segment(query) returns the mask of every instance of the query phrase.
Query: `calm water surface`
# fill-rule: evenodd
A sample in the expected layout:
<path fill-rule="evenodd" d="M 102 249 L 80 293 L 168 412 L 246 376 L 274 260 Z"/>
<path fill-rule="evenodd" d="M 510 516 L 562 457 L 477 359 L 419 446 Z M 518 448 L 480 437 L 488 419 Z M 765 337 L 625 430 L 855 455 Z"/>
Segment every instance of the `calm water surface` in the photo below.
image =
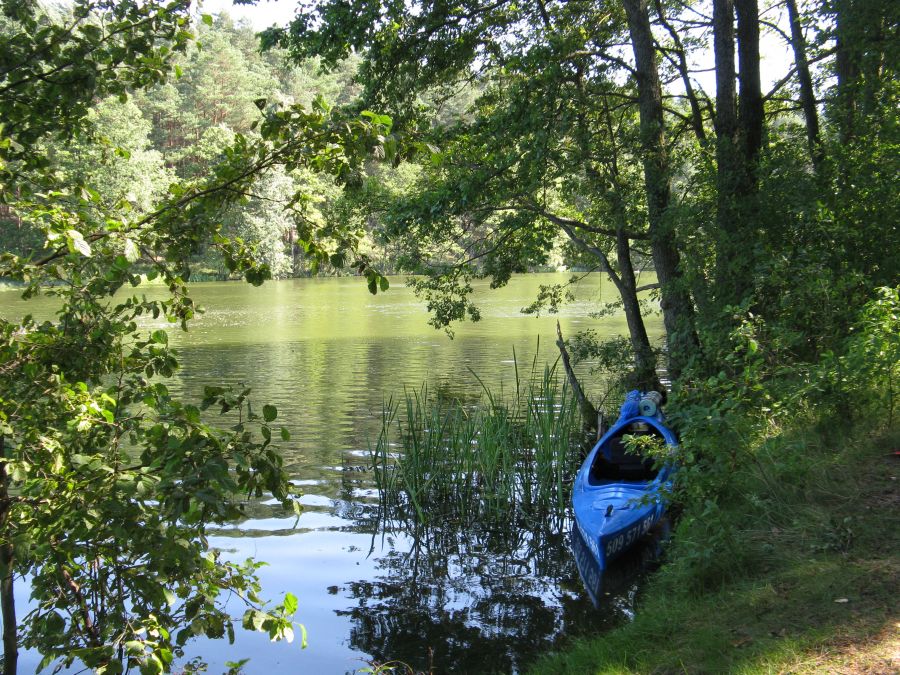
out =
<path fill-rule="evenodd" d="M 502 290 L 479 289 L 482 322 L 457 327 L 455 340 L 429 326 L 427 311 L 398 278 L 387 293 L 372 297 L 359 279 L 318 279 L 271 282 L 258 289 L 242 283 L 197 284 L 191 292 L 205 310 L 188 333 L 170 330 L 170 342 L 179 350 L 182 367 L 169 387 L 186 398 L 199 399 L 207 384 L 246 383 L 258 405 L 273 402 L 293 438 L 279 446 L 305 509 L 299 520 L 267 501 L 251 504 L 247 520 L 216 532 L 212 542 L 238 560 L 251 556 L 270 563 L 260 571 L 266 596 L 277 599 L 289 590 L 300 599 L 297 619 L 308 628 L 309 646 L 270 644 L 264 636 L 239 631 L 235 645 L 212 641 L 191 644 L 190 655 L 203 655 L 213 673 L 223 672 L 226 662 L 250 657 L 245 673 L 346 673 L 365 666 L 367 660 L 399 659 L 418 668 L 433 666 L 436 672 L 514 672 L 567 637 L 611 626 L 629 617 L 639 577 L 630 574 L 605 584 L 596 609 L 581 583 L 568 544 L 568 523 L 524 523 L 501 531 L 484 529 L 474 523 L 410 532 L 379 519 L 377 496 L 368 471 L 368 440 L 377 437 L 383 401 L 427 382 L 430 391 L 473 398 L 481 392 L 470 368 L 494 390 L 514 388 L 516 355 L 520 370 L 556 360 L 555 317 L 529 318 L 518 311 L 533 300 L 541 284 L 566 282 L 566 274 L 522 275 Z M 612 300 L 613 288 L 597 279 L 580 285 L 575 302 L 563 308 L 559 317 L 565 336 L 590 328 L 603 335 L 625 332 L 623 317 L 589 318 L 603 300 Z M 0 313 L 10 317 L 24 312 L 15 292 L 0 293 Z M 50 316 L 52 305 L 40 299 L 26 311 Z"/>

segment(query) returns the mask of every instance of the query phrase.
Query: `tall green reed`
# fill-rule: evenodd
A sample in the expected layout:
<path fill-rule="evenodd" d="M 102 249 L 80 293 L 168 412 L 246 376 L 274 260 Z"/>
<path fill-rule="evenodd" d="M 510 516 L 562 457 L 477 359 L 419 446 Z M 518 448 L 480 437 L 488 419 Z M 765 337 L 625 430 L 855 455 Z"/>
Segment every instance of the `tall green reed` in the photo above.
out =
<path fill-rule="evenodd" d="M 369 446 L 374 476 L 385 517 L 422 524 L 445 518 L 463 522 L 529 518 L 565 517 L 571 483 L 577 468 L 580 427 L 576 406 L 564 378 L 559 378 L 555 365 L 539 368 L 535 360 L 526 378 L 522 378 L 516 361 L 515 393 L 510 397 L 490 391 L 474 372 L 484 392 L 475 404 L 430 395 L 428 388 L 405 392 L 399 403 L 389 399 L 383 406 L 381 430 L 374 446 Z"/>

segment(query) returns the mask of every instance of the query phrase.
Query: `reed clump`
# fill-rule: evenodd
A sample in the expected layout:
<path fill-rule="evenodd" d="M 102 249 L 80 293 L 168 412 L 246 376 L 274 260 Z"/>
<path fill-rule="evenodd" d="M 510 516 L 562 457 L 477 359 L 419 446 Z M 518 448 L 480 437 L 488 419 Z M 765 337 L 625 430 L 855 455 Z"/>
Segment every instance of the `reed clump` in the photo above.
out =
<path fill-rule="evenodd" d="M 559 378 L 554 365 L 539 370 L 533 363 L 530 375 L 522 382 L 516 369 L 515 393 L 511 396 L 497 395 L 482 384 L 483 394 L 475 404 L 430 395 L 426 386 L 418 391 L 407 391 L 399 401 L 390 400 L 383 405 L 381 430 L 375 445 L 370 447 L 373 472 L 386 518 L 423 523 L 440 519 L 467 522 L 512 518 L 517 521 L 531 516 L 564 518 L 579 457 L 580 424 L 576 406 L 564 378 Z"/>

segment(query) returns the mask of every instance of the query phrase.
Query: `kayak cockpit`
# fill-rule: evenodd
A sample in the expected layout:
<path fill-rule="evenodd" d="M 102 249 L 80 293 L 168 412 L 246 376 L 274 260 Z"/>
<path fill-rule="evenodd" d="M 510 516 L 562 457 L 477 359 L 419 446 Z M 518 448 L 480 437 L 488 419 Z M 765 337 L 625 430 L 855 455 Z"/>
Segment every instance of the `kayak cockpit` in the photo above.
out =
<path fill-rule="evenodd" d="M 654 459 L 649 457 L 643 457 L 628 451 L 624 436 L 656 436 L 665 444 L 666 439 L 663 433 L 652 424 L 642 421 L 635 421 L 623 427 L 605 441 L 595 454 L 593 462 L 587 475 L 589 485 L 601 485 L 610 483 L 633 482 L 647 483 L 654 480 L 659 472 Z"/>

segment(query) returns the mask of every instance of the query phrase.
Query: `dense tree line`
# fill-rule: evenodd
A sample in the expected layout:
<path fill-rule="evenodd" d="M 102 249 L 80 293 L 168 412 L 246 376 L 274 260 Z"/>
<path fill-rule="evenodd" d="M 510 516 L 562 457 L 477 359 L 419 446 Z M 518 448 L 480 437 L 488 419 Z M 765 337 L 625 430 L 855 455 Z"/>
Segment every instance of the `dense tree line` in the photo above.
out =
<path fill-rule="evenodd" d="M 349 104 L 357 90 L 352 81 L 356 61 L 351 58 L 329 73 L 321 73 L 314 58 L 294 66 L 279 49 L 261 53 L 256 35 L 248 24 L 235 24 L 225 13 L 195 28 L 196 35 L 183 52 L 171 55 L 172 77 L 149 88 L 93 99 L 86 115 L 87 127 L 74 136 L 42 140 L 42 148 L 62 182 L 86 186 L 105 185 L 103 206 L 145 215 L 173 182 L 206 176 L 239 134 L 254 135 L 262 116 L 261 109 L 301 103 L 309 108 L 317 98 L 329 104 Z M 241 200 L 218 213 L 223 235 L 240 238 L 253 249 L 254 260 L 266 265 L 274 278 L 310 273 L 302 239 L 311 227 L 325 224 L 325 213 L 340 191 L 333 179 L 298 168 L 288 171 L 273 169 L 258 178 Z M 0 231 L 5 249 L 28 255 L 43 244 L 40 232 L 8 208 L 0 213 Z M 227 278 L 230 272 L 207 243 L 200 243 L 192 256 L 192 278 Z M 293 209 L 293 218 L 286 207 L 300 188 L 316 197 Z M 7 20 L 0 28 L 11 36 L 19 27 Z M 54 20 L 66 21 L 62 14 Z"/>
<path fill-rule="evenodd" d="M 412 12 L 402 3 L 312 2 L 288 29 L 270 29 L 265 38 L 303 59 L 314 55 L 336 64 L 355 50 L 362 55 L 361 77 L 365 105 L 391 113 L 402 131 L 427 137 L 439 150 L 403 197 L 393 201 L 384 216 L 384 237 L 402 244 L 401 268 L 429 275 L 418 287 L 437 310 L 440 325 L 478 314 L 467 299 L 472 275 L 487 275 L 500 285 L 513 273 L 544 261 L 558 235 L 616 284 L 628 322 L 638 382 L 653 388 L 655 359 L 644 328 L 635 273 L 636 263 L 652 260 L 667 336 L 667 367 L 676 379 L 690 363 L 717 370 L 730 331 L 752 314 L 779 334 L 781 350 L 810 357 L 829 346 L 831 337 L 843 334 L 874 287 L 896 283 L 898 232 L 890 213 L 896 208 L 896 102 L 897 10 L 880 2 L 789 3 L 769 10 L 752 0 L 715 0 L 711 3 L 624 2 L 432 2 Z M 459 86 L 476 86 L 479 94 L 467 118 L 448 128 L 430 124 L 413 101 L 427 92 L 448 92 Z M 793 49 L 794 63 L 770 91 L 763 91 L 760 69 L 762 31 L 774 32 Z M 698 71 L 706 62 L 714 65 L 715 93 L 706 93 L 698 82 Z M 565 295 L 557 288 L 545 295 L 552 302 Z"/>

